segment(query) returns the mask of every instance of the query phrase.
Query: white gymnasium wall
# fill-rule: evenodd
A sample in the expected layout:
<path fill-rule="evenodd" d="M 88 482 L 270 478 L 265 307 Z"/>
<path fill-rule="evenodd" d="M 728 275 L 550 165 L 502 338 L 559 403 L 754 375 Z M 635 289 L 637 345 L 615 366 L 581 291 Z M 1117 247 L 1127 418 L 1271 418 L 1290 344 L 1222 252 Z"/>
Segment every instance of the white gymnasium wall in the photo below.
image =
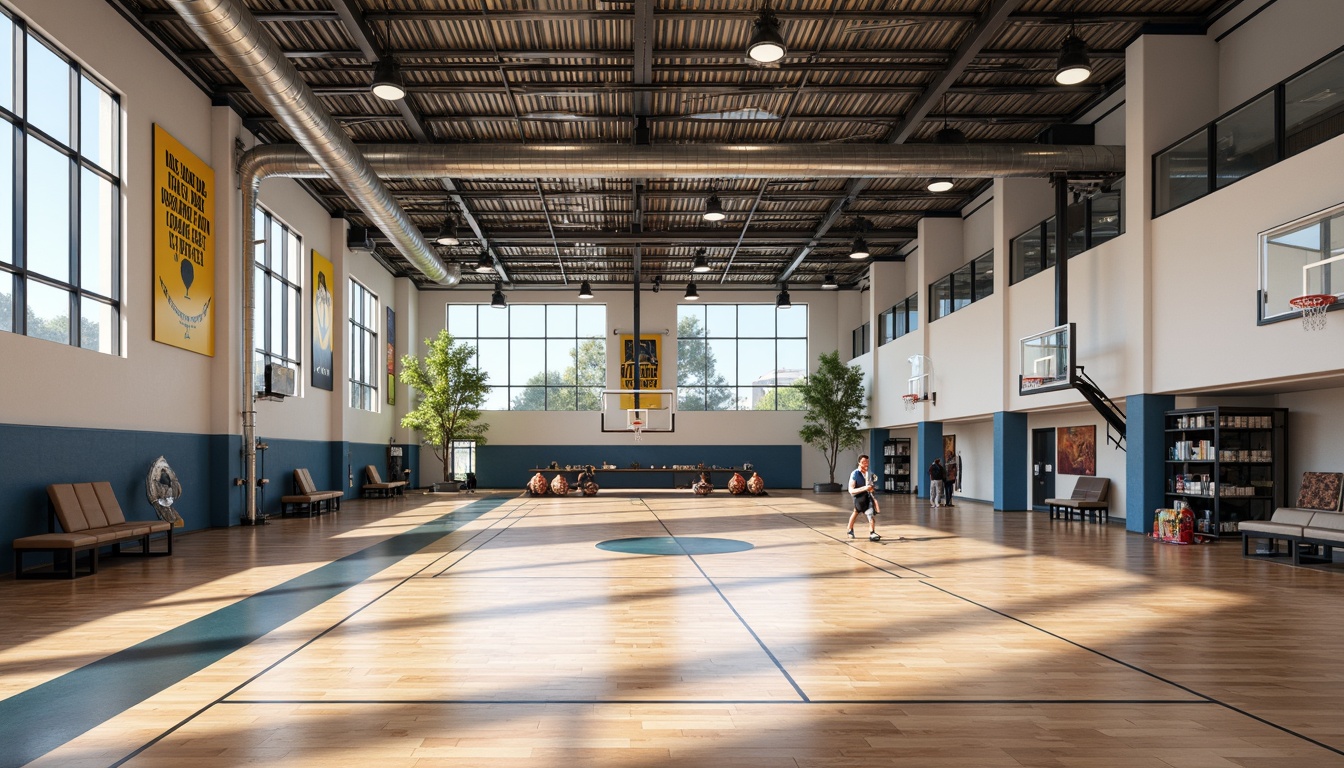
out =
<path fill-rule="evenodd" d="M 969 262 L 994 248 L 994 200 L 990 194 L 979 195 L 963 212 L 963 262 Z"/>
<path fill-rule="evenodd" d="M 726 412 L 678 412 L 676 432 L 645 435 L 646 444 L 673 445 L 725 444 L 802 445 L 797 433 L 803 425 L 801 412 L 730 411 Z M 549 443 L 563 444 L 628 446 L 634 438 L 627 433 L 602 433 L 597 412 L 532 412 L 488 411 L 483 418 L 490 426 L 488 441 L 502 445 Z M 839 307 L 857 305 L 855 292 L 792 291 L 793 305 L 807 304 L 809 311 L 809 370 L 815 370 L 819 355 L 835 350 L 829 342 L 837 336 L 837 318 L 846 315 Z M 669 331 L 663 338 L 663 388 L 676 388 L 676 307 L 683 302 L 680 288 L 666 288 L 657 295 L 646 289 L 641 295 L 641 335 Z M 414 354 L 424 355 L 424 338 L 433 338 L 444 327 L 447 303 L 488 303 L 488 291 L 453 290 L 420 294 Z M 628 332 L 633 328 L 633 302 L 630 290 L 599 290 L 594 300 L 607 306 L 608 374 L 609 388 L 618 388 L 618 366 L 613 328 Z M 703 303 L 773 303 L 775 292 L 701 291 Z M 826 478 L 826 465 L 819 452 L 803 444 L 802 478 L 806 486 Z M 539 303 L 565 301 L 552 292 L 505 291 L 510 304 Z M 433 473 L 433 455 L 422 451 L 421 469 Z M 852 464 L 858 451 L 840 455 L 839 468 Z M 847 351 L 849 326 L 846 320 L 844 335 Z M 866 380 L 872 382 L 872 370 L 868 367 Z M 842 350 L 841 360 L 849 356 Z"/>
<path fill-rule="evenodd" d="M 152 309 L 152 125 L 157 122 L 223 177 L 232 159 L 212 157 L 210 100 L 171 66 L 107 4 L 75 0 L 19 0 L 10 4 L 38 31 L 53 39 L 64 51 L 123 95 L 123 173 L 129 177 L 122 188 L 125 229 L 121 245 L 125 258 L 122 280 L 123 355 L 111 356 L 10 333 L 0 333 L 0 357 L 10 363 L 0 367 L 0 389 L 6 393 L 0 408 L 0 422 L 100 428 L 147 429 L 204 434 L 210 431 L 210 412 L 204 405 L 213 397 L 224 397 L 233 382 L 214 380 L 211 358 L 152 341 Z M 226 283 L 219 271 L 229 268 L 225 254 L 216 253 L 216 284 Z M 225 193 L 217 183 L 215 195 Z M 217 346 L 216 355 L 229 353 Z"/>
<path fill-rule="evenodd" d="M 954 435 L 956 439 L 956 449 L 962 460 L 961 490 L 953 492 L 955 497 L 963 497 L 992 503 L 994 495 L 994 440 L 993 419 L 980 419 L 969 421 L 943 424 L 943 436 Z M 921 467 L 922 473 L 931 460 Z"/>
<path fill-rule="evenodd" d="M 1288 472 L 1288 499 L 1290 503 L 1295 499 L 1303 472 L 1344 472 L 1344 400 L 1344 388 L 1332 388 L 1283 394 L 1274 398 L 1273 406 L 1289 408 L 1289 430 L 1290 446 Z"/>
<path fill-rule="evenodd" d="M 1275 379 L 1344 368 L 1344 323 L 1333 323 L 1322 332 L 1304 333 L 1299 322 L 1285 321 L 1257 327 L 1256 292 L 1259 286 L 1258 232 L 1344 201 L 1344 189 L 1335 177 L 1319 169 L 1344 167 L 1344 137 L 1338 137 L 1154 220 L 1153 225 L 1153 325 L 1154 391 L 1177 391 L 1213 388 L 1232 383 Z"/>
<path fill-rule="evenodd" d="M 1126 506 L 1125 495 L 1126 453 L 1116 448 L 1106 440 L 1107 425 L 1092 408 L 1085 406 L 1076 409 L 1031 413 L 1028 419 L 1028 439 L 1027 450 L 1030 451 L 1032 429 L 1071 427 L 1094 425 L 1096 432 L 1096 476 L 1108 478 L 1110 482 L 1109 496 L 1111 518 L 1124 519 Z M 1056 466 L 1056 479 L 1055 498 L 1069 498 L 1079 476 L 1058 474 L 1056 457 L 1050 457 L 1049 463 Z M 1033 488 L 1031 463 L 1035 458 L 1028 456 L 1027 489 Z M 1058 446 L 1058 437 L 1056 433 L 1056 453 Z"/>
<path fill-rule="evenodd" d="M 1340 30 L 1344 27 L 1344 4 L 1336 0 L 1277 0 L 1264 4 L 1264 9 L 1226 35 L 1219 43 L 1218 58 L 1220 73 L 1218 107 L 1220 113 L 1234 108 L 1341 46 Z M 1242 17 L 1237 16 L 1214 26 L 1210 31 L 1210 36 L 1220 36 Z"/>

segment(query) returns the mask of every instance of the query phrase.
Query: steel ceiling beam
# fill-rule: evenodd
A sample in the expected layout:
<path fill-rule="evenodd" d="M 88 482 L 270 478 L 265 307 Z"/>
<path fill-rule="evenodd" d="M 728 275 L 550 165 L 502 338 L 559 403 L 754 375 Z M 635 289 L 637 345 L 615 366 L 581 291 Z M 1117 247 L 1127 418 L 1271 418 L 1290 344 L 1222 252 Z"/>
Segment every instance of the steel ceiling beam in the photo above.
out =
<path fill-rule="evenodd" d="M 1026 0 L 991 0 L 978 22 L 958 47 L 946 70 L 929 85 L 925 92 L 905 114 L 901 121 L 884 137 L 883 144 L 903 144 L 914 132 L 917 125 L 929 112 L 933 104 L 964 71 L 971 61 L 977 57 L 1010 16 Z M 844 212 L 846 208 L 871 181 L 866 178 L 854 178 L 847 183 L 843 194 L 833 202 L 815 233 L 814 240 L 825 235 Z M 815 247 L 810 243 L 802 248 L 785 270 L 777 276 L 776 282 L 786 281 Z"/>
<path fill-rule="evenodd" d="M 897 49 L 828 50 L 815 52 L 809 59 L 809 63 L 819 63 L 830 60 L 867 62 L 883 59 L 920 59 L 939 60 L 955 58 L 959 52 L 942 49 Z M 636 57 L 630 51 L 619 49 L 565 49 L 547 50 L 525 49 L 502 49 L 497 54 L 499 58 L 521 61 L 587 60 L 632 60 Z M 441 66 L 461 59 L 465 61 L 495 58 L 496 53 L 483 49 L 456 49 L 427 48 L 396 51 L 391 55 L 407 69 L 416 69 L 415 59 L 431 60 Z M 683 51 L 675 50 L 651 51 L 652 59 L 674 60 L 678 62 L 715 61 L 740 61 L 744 55 L 740 49 Z M 976 52 L 979 57 L 1013 61 L 1028 60 L 1055 60 L 1059 54 L 1058 48 L 1045 49 L 987 49 Z M 305 49 L 285 51 L 286 58 L 295 59 L 366 59 L 361 49 Z M 1089 56 L 1094 59 L 1124 59 L 1124 49 L 1089 49 Z M 215 55 L 207 49 L 191 49 L 181 53 L 182 59 L 210 59 Z M 333 0 L 344 4 L 350 0 Z"/>

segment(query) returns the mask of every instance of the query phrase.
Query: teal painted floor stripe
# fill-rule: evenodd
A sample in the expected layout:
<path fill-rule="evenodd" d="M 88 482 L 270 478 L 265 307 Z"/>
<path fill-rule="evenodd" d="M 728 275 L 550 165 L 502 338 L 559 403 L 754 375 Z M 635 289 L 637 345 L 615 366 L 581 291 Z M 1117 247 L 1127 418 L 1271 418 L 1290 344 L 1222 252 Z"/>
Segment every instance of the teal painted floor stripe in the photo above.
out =
<path fill-rule="evenodd" d="M 0 702 L 0 768 L 19 768 L 239 649 L 503 504 L 511 497 L 481 499 L 441 517 L 204 616 Z"/>

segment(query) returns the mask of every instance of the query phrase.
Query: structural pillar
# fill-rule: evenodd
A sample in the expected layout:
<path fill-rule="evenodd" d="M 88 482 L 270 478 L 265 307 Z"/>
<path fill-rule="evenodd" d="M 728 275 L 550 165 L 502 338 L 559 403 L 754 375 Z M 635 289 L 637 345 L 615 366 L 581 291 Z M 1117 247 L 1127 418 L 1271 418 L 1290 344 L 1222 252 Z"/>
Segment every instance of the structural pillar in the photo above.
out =
<path fill-rule="evenodd" d="M 912 459 L 912 481 L 918 483 L 919 497 L 929 499 L 929 483 L 927 475 L 927 467 L 932 464 L 934 458 L 943 458 L 943 424 L 939 422 L 931 422 L 925 421 L 917 424 L 917 446 L 916 455 Z"/>
<path fill-rule="evenodd" d="M 998 510 L 1030 510 L 1028 481 L 1029 449 L 1028 419 L 1026 413 L 996 412 L 993 419 L 994 427 L 994 486 L 993 509 Z"/>
<path fill-rule="evenodd" d="M 1126 422 L 1126 528 L 1130 531 L 1144 533 L 1151 531 L 1156 509 L 1165 507 L 1164 465 L 1165 457 L 1164 422 L 1165 412 L 1174 408 L 1175 398 L 1169 395 L 1130 395 L 1125 400 Z"/>

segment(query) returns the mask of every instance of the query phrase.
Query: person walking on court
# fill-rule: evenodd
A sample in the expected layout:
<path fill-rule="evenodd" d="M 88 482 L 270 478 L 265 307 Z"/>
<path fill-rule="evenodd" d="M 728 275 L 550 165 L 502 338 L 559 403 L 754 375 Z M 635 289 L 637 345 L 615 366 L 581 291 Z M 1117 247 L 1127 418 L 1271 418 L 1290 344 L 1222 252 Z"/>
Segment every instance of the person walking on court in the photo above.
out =
<path fill-rule="evenodd" d="M 930 482 L 930 502 L 932 507 L 938 507 L 946 503 L 945 479 L 946 475 L 940 458 L 935 458 L 928 470 Z"/>
<path fill-rule="evenodd" d="M 875 518 L 879 511 L 877 499 L 873 492 L 875 487 L 868 473 L 869 465 L 869 458 L 866 454 L 859 456 L 857 468 L 851 473 L 848 489 L 852 497 L 854 509 L 849 518 L 847 528 L 847 535 L 851 540 L 855 537 L 854 526 L 859 514 L 866 514 L 870 530 L 869 541 L 879 541 L 882 537 L 875 531 Z"/>

